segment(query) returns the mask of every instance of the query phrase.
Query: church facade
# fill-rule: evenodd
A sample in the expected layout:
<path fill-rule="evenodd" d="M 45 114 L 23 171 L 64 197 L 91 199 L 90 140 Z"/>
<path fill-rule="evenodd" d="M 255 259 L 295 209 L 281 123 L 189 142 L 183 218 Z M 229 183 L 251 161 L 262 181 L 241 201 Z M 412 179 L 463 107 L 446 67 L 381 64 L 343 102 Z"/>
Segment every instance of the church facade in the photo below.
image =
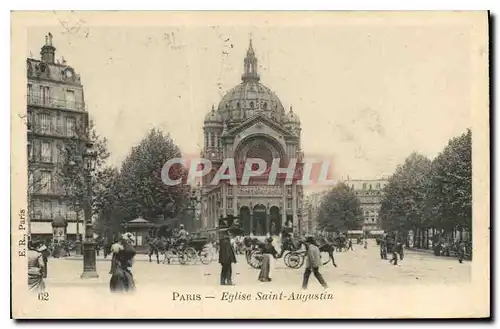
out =
<path fill-rule="evenodd" d="M 230 90 L 224 95 L 216 108 L 212 105 L 212 109 L 206 116 L 204 122 L 204 149 L 201 156 L 212 161 L 212 172 L 204 176 L 202 184 L 202 215 L 206 228 L 217 228 L 219 218 L 231 215 L 238 217 L 245 234 L 252 234 L 258 236 L 278 234 L 285 224 L 296 229 L 301 217 L 303 191 L 302 186 L 297 183 L 300 178 L 298 173 L 302 165 L 303 155 L 301 148 L 301 129 L 299 117 L 292 110 L 286 111 L 280 100 L 273 91 L 260 82 L 256 55 L 251 41 L 244 60 L 244 70 L 241 83 Z M 240 184 L 245 161 L 249 158 L 258 158 L 264 160 L 269 169 L 274 159 L 279 159 L 280 168 L 287 168 L 291 161 L 297 161 L 295 173 L 292 179 L 286 180 L 284 175 L 278 175 L 274 185 L 268 185 L 269 170 L 260 177 L 252 177 L 247 184 Z M 227 158 L 235 159 L 236 167 L 236 183 L 222 180 L 216 185 L 210 184 L 215 174 Z"/>

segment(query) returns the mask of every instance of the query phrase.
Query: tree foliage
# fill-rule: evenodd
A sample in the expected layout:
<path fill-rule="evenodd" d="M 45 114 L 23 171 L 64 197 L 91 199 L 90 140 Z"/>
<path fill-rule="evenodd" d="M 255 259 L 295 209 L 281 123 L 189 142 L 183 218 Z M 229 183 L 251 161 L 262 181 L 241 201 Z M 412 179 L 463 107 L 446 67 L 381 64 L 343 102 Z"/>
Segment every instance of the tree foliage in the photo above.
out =
<path fill-rule="evenodd" d="M 412 153 L 406 160 L 404 164 L 398 167 L 385 188 L 385 196 L 382 202 L 381 207 L 380 216 L 382 220 L 382 224 L 385 229 L 399 229 L 408 230 L 418 228 L 425 226 L 427 215 L 427 201 L 428 185 L 431 169 L 431 161 L 426 157 L 416 153 Z"/>
<path fill-rule="evenodd" d="M 337 185 L 323 197 L 318 214 L 318 229 L 325 230 L 330 232 L 339 231 L 343 231 L 361 229 L 362 225 L 362 212 L 359 200 L 352 189 L 345 184 L 341 183 Z"/>
<path fill-rule="evenodd" d="M 89 121 L 88 127 L 82 126 L 77 128 L 73 137 L 65 140 L 59 147 L 59 162 L 56 171 L 58 184 L 62 189 L 70 207 L 77 212 L 81 211 L 85 205 L 88 195 L 88 184 L 87 177 L 88 169 L 84 155 L 87 150 L 87 143 L 92 143 L 92 151 L 95 155 L 95 166 L 90 174 L 92 192 L 91 209 L 92 215 L 99 213 L 101 204 L 94 202 L 104 197 L 99 194 L 108 192 L 100 188 L 102 176 L 106 174 L 109 169 L 106 164 L 109 154 L 107 147 L 107 139 L 100 136 L 96 130 L 93 121 Z"/>
<path fill-rule="evenodd" d="M 396 229 L 406 231 L 412 230 L 417 231 L 424 229 L 433 228 L 450 232 L 455 229 L 472 229 L 472 184 L 471 131 L 469 130 L 464 134 L 450 140 L 448 144 L 444 149 L 432 162 L 424 156 L 414 153 L 407 158 L 404 164 L 398 167 L 386 186 L 380 214 L 384 228 L 389 230 Z"/>
<path fill-rule="evenodd" d="M 162 180 L 161 173 L 164 165 L 169 159 L 181 157 L 180 149 L 169 136 L 153 128 L 139 144 L 133 148 L 123 163 L 120 171 L 112 170 L 106 173 L 101 188 L 110 192 L 104 194 L 101 204 L 105 205 L 101 210 L 96 227 L 101 230 L 117 231 L 122 223 L 132 220 L 140 216 L 144 218 L 153 219 L 160 217 L 169 218 L 177 216 L 186 209 L 190 190 L 189 185 L 183 184 L 168 186 Z M 185 183 L 187 176 L 187 170 L 181 166 L 173 166 L 169 172 L 171 179 L 181 178 Z"/>
<path fill-rule="evenodd" d="M 433 161 L 432 176 L 429 192 L 429 202 L 432 208 L 432 215 L 435 219 L 434 223 L 435 227 L 447 231 L 465 228 L 469 230 L 472 228 L 472 151 L 471 131 L 469 130 L 461 136 L 452 139 L 445 148 Z"/>

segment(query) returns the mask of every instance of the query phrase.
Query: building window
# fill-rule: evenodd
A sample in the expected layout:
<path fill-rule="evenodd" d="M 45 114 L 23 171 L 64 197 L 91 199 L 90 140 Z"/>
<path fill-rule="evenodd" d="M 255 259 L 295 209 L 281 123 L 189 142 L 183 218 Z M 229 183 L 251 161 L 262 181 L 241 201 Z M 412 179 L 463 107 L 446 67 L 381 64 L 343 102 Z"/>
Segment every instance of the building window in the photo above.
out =
<path fill-rule="evenodd" d="M 28 98 L 27 103 L 30 104 L 34 101 L 33 96 L 34 98 L 33 92 L 33 88 L 32 84 L 29 84 L 27 85 L 28 89 L 27 87 L 28 93 L 27 91 Z"/>
<path fill-rule="evenodd" d="M 211 147 L 215 147 L 215 135 L 214 133 L 210 133 L 210 141 L 209 146 Z"/>
<path fill-rule="evenodd" d="M 52 172 L 50 171 L 42 171 L 40 172 L 41 176 L 40 182 L 41 184 L 40 188 L 45 192 L 51 192 L 52 190 Z"/>
<path fill-rule="evenodd" d="M 34 191 L 34 176 L 33 172 L 30 172 L 28 175 L 28 189 L 30 193 L 33 193 Z"/>
<path fill-rule="evenodd" d="M 27 115 L 27 128 L 28 130 L 32 130 L 33 124 L 33 118 L 34 114 L 32 112 L 28 112 Z"/>
<path fill-rule="evenodd" d="M 369 184 L 369 190 L 372 190 L 372 184 Z"/>
<path fill-rule="evenodd" d="M 52 202 L 50 201 L 42 201 L 42 219 L 52 219 Z"/>
<path fill-rule="evenodd" d="M 44 105 L 49 105 L 50 97 L 50 88 L 46 86 L 40 86 L 40 96 L 41 104 Z"/>
<path fill-rule="evenodd" d="M 291 209 L 292 207 L 292 201 L 293 200 L 289 199 L 287 201 L 287 209 Z"/>
<path fill-rule="evenodd" d="M 232 197 L 228 197 L 227 200 L 226 208 L 228 209 L 232 209 L 233 207 L 233 199 Z"/>
<path fill-rule="evenodd" d="M 380 189 L 381 188 L 381 184 L 379 183 L 376 184 L 377 189 Z"/>
<path fill-rule="evenodd" d="M 228 185 L 227 189 L 227 193 L 228 195 L 232 195 L 233 191 L 232 190 L 232 186 L 230 185 Z"/>
<path fill-rule="evenodd" d="M 33 211 L 34 219 L 37 220 L 41 220 L 42 218 L 42 205 L 40 201 L 36 200 L 34 200 L 33 203 Z"/>
<path fill-rule="evenodd" d="M 60 204 L 56 202 L 56 203 L 53 204 L 52 208 L 52 212 L 54 217 L 57 216 L 61 216 L 61 208 Z"/>
<path fill-rule="evenodd" d="M 367 186 L 367 184 L 365 183 L 363 183 L 363 189 L 366 190 Z"/>
<path fill-rule="evenodd" d="M 68 137 L 72 137 L 76 135 L 76 120 L 73 118 L 66 118 L 66 134 Z"/>
<path fill-rule="evenodd" d="M 52 143 L 48 142 L 43 141 L 41 144 L 41 162 L 48 163 L 52 163 L 52 159 L 51 144 Z"/>
<path fill-rule="evenodd" d="M 69 109 L 75 109 L 75 92 L 72 90 L 66 90 L 66 104 Z"/>
<path fill-rule="evenodd" d="M 51 115 L 46 113 L 43 113 L 39 115 L 40 123 L 40 128 L 42 133 L 50 132 L 51 124 Z"/>
<path fill-rule="evenodd" d="M 67 220 L 71 220 L 71 221 L 79 219 L 77 217 L 77 213 L 73 207 L 69 206 L 70 207 L 66 206 L 66 211 L 65 216 Z"/>

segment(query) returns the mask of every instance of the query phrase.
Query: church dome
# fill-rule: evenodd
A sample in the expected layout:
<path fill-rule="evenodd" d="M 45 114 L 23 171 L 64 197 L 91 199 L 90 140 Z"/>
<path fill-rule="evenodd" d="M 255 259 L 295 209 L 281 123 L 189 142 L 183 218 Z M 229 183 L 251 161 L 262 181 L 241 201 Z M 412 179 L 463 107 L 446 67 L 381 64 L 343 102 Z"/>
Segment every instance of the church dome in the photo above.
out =
<path fill-rule="evenodd" d="M 292 107 L 290 107 L 290 111 L 286 114 L 285 121 L 285 122 L 289 123 L 300 124 L 300 120 L 297 114 L 293 112 Z"/>
<path fill-rule="evenodd" d="M 228 91 L 223 97 L 218 106 L 218 111 L 222 116 L 222 121 L 244 120 L 258 113 L 261 113 L 279 122 L 283 121 L 285 114 L 284 108 L 281 102 L 274 92 L 264 85 L 259 82 L 260 78 L 257 72 L 257 59 L 250 39 L 250 44 L 244 62 L 244 72 L 242 76 L 242 83 Z"/>
<path fill-rule="evenodd" d="M 204 122 L 206 124 L 211 123 L 222 124 L 223 121 L 222 118 L 221 114 L 217 111 L 216 112 L 213 106 L 212 109 L 205 117 Z"/>

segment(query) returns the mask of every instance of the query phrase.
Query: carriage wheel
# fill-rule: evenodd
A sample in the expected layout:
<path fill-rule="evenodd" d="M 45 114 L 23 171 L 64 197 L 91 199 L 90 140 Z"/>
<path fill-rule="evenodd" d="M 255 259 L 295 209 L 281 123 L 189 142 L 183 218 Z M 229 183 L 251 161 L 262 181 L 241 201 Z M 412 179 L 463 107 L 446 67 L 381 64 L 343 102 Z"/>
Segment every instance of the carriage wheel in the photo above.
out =
<path fill-rule="evenodd" d="M 204 248 L 200 251 L 199 256 L 200 260 L 202 264 L 207 265 L 212 261 L 212 256 L 208 248 Z"/>
<path fill-rule="evenodd" d="M 188 262 L 192 264 L 193 264 L 196 262 L 197 258 L 197 253 L 195 249 L 191 247 L 187 247 L 184 251 L 183 254 L 186 255 L 187 261 Z"/>
<path fill-rule="evenodd" d="M 288 253 L 286 258 L 285 260 L 285 264 L 289 267 L 293 269 L 297 269 L 301 267 L 303 264 L 305 259 L 303 255 L 301 253 L 297 252 L 292 252 Z"/>
<path fill-rule="evenodd" d="M 248 264 L 252 267 L 256 269 L 260 269 L 262 265 L 262 260 L 259 258 L 262 256 L 259 251 L 256 250 L 251 252 L 247 260 Z"/>

